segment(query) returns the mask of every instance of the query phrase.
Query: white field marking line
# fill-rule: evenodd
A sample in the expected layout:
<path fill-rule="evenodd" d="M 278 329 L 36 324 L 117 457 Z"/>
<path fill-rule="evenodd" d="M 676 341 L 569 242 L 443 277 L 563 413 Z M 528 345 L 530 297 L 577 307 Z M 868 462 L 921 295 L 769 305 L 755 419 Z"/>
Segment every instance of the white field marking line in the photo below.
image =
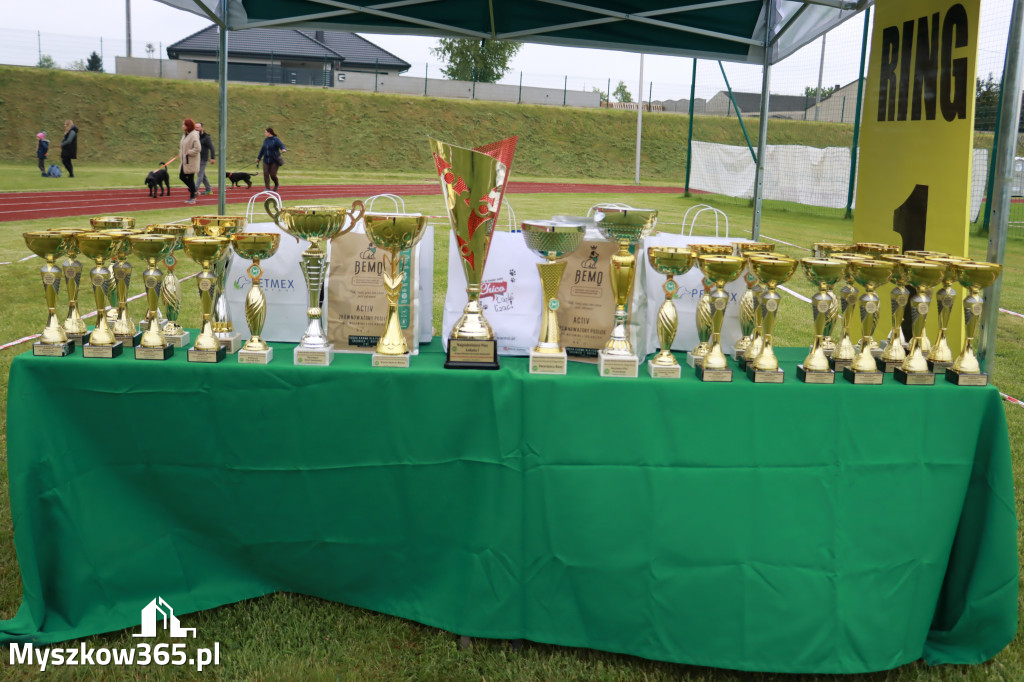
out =
<path fill-rule="evenodd" d="M 804 302 L 811 302 L 811 299 L 804 296 L 792 290 L 778 284 L 778 289 L 790 294 L 800 300 Z"/>
<path fill-rule="evenodd" d="M 42 334 L 35 334 L 1 345 L 0 346 L 0 351 L 40 337 Z M 128 298 L 129 302 L 145 296 L 146 292 L 144 292 Z M 81 316 L 81 319 L 87 319 L 96 315 L 97 311 L 93 311 Z M 191 279 L 197 276 L 200 273 L 195 273 L 179 280 L 181 282 Z"/>

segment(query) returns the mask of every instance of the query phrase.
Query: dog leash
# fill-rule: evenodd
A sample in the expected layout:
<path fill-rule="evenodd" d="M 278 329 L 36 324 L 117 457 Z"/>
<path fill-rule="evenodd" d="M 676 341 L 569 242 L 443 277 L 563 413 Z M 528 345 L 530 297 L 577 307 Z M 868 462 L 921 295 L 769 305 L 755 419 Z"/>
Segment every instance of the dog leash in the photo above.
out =
<path fill-rule="evenodd" d="M 166 168 L 167 166 L 178 158 L 178 154 L 176 156 L 166 162 L 160 165 Z"/>

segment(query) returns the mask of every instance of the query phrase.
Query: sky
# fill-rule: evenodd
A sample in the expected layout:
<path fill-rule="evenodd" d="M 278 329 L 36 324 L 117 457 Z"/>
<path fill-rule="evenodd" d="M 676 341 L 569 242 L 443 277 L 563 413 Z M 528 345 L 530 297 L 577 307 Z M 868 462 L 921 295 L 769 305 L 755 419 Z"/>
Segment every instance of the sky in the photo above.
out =
<path fill-rule="evenodd" d="M 113 56 L 126 53 L 126 3 L 130 1 L 133 57 L 146 57 L 146 44 L 164 48 L 211 24 L 207 19 L 149 0 L 36 0 L 0 0 L 3 22 L 0 26 L 0 63 L 34 65 L 41 53 L 51 55 L 61 67 L 88 56 L 92 50 L 102 54 L 106 71 L 114 71 Z M 518 83 L 522 73 L 523 85 L 581 90 L 606 89 L 609 81 L 613 90 L 621 79 L 635 97 L 640 87 L 640 56 L 632 53 L 526 44 L 519 52 L 502 82 Z M 863 23 L 859 15 L 826 34 L 822 86 L 843 85 L 857 79 Z M 643 97 L 656 100 L 689 98 L 693 60 L 688 58 L 647 55 L 644 59 Z M 983 0 L 979 46 L 979 74 L 1001 74 L 1011 0 Z M 816 40 L 773 68 L 770 92 L 778 94 L 802 95 L 806 86 L 817 86 L 822 59 L 822 40 Z M 437 43 L 435 38 L 362 34 L 366 38 L 413 65 L 405 75 L 440 77 L 440 62 L 428 52 Z M 762 71 L 759 66 L 724 63 L 729 83 L 735 91 L 760 92 Z M 708 98 L 726 86 L 716 62 L 703 60 L 698 63 L 696 96 Z"/>

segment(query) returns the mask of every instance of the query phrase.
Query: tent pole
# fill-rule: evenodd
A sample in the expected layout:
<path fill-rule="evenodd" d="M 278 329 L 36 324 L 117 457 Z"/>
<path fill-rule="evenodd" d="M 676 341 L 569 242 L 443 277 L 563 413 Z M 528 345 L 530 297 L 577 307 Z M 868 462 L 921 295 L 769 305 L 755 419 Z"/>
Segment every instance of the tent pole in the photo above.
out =
<path fill-rule="evenodd" d="M 697 59 L 693 57 L 693 68 L 692 72 L 689 111 L 687 151 L 685 187 L 685 196 L 690 197 L 690 185 L 692 153 L 693 125 L 694 107 L 695 85 L 697 70 Z"/>
<path fill-rule="evenodd" d="M 638 109 L 637 124 L 636 147 L 635 172 L 635 184 L 639 185 L 640 181 L 641 140 L 642 128 L 642 118 L 643 108 L 642 91 L 644 63 L 644 56 L 641 52 L 640 59 L 640 68 L 638 94 Z"/>
<path fill-rule="evenodd" d="M 755 178 L 753 202 L 754 206 L 752 232 L 753 241 L 759 241 L 761 223 L 763 186 L 769 104 L 770 77 L 771 73 L 770 44 L 773 26 L 772 18 L 774 9 L 772 0 L 765 0 L 766 27 L 765 32 L 763 72 L 758 140 L 758 148 L 755 160 Z"/>
<path fill-rule="evenodd" d="M 1012 96 L 1002 98 L 998 131 L 1000 143 L 996 153 L 993 200 L 987 256 L 987 261 L 1004 264 L 1012 185 L 1012 179 L 1021 106 L 1022 66 L 1024 31 L 1024 0 L 1014 0 L 1001 88 Z M 991 376 L 995 374 L 997 326 L 1001 288 L 1003 277 L 986 290 L 984 311 L 979 332 L 982 342 L 979 349 L 980 360 L 984 363 L 985 371 Z"/>
<path fill-rule="evenodd" d="M 862 39 L 862 47 L 858 77 L 858 83 L 856 104 L 854 112 L 854 122 L 853 139 L 851 147 L 851 161 L 850 176 L 848 186 L 848 195 L 844 219 L 850 219 L 852 215 L 852 206 L 856 179 L 858 150 L 863 94 L 863 87 L 866 79 L 865 68 L 870 22 L 870 7 L 864 10 L 864 25 Z"/>
<path fill-rule="evenodd" d="M 226 184 L 224 172 L 227 167 L 226 159 L 227 145 L 227 66 L 228 32 L 227 23 L 228 17 L 227 8 L 228 2 L 221 2 L 221 25 L 219 29 L 219 44 L 218 67 L 219 89 L 218 154 L 219 163 L 217 175 L 218 195 L 218 214 L 223 216 L 226 212 Z"/>

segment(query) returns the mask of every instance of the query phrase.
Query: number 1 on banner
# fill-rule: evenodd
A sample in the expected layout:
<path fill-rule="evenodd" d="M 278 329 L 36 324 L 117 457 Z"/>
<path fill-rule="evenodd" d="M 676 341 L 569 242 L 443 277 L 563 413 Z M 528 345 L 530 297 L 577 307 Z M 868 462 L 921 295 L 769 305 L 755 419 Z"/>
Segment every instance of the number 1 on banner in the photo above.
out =
<path fill-rule="evenodd" d="M 917 184 L 904 203 L 893 211 L 893 231 L 902 237 L 902 252 L 925 249 L 927 226 L 928 200 L 928 186 Z"/>

